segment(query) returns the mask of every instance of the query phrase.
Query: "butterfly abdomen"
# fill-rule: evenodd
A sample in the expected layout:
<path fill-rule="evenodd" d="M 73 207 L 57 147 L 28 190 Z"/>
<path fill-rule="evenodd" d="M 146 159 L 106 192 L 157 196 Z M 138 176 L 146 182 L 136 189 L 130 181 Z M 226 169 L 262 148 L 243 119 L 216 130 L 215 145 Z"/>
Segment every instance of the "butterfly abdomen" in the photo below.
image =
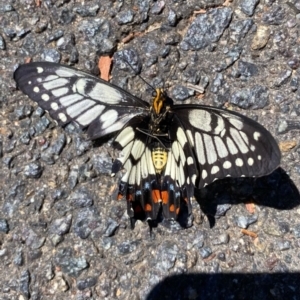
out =
<path fill-rule="evenodd" d="M 158 146 L 154 146 L 151 153 L 152 159 L 154 166 L 155 170 L 157 174 L 161 174 L 165 167 L 167 163 L 168 155 L 168 150 Z"/>

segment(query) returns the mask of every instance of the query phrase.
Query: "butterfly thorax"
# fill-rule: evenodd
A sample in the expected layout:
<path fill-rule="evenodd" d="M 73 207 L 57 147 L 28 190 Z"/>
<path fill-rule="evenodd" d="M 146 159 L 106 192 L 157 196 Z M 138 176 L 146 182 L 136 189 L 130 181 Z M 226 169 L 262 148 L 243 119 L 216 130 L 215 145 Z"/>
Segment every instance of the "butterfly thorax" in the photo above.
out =
<path fill-rule="evenodd" d="M 152 102 L 152 104 L 150 110 L 151 122 L 150 120 L 149 129 L 151 134 L 158 136 L 164 135 L 167 136 L 168 132 L 167 133 L 168 124 L 163 124 L 167 122 L 166 121 L 168 114 L 170 110 L 170 103 L 168 103 L 167 98 L 162 89 L 156 89 L 156 94 Z"/>

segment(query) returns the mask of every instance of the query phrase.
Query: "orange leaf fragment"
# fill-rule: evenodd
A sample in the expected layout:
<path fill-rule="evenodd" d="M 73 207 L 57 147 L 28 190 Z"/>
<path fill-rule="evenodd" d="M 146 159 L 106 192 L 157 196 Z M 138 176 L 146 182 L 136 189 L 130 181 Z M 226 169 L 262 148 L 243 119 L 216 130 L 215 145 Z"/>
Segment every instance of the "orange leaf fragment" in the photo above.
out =
<path fill-rule="evenodd" d="M 287 141 L 281 142 L 279 143 L 279 147 L 282 152 L 287 152 L 294 148 L 297 144 L 297 142 L 293 140 L 289 141 Z"/>
<path fill-rule="evenodd" d="M 98 65 L 100 72 L 100 78 L 104 80 L 109 81 L 109 77 L 111 65 L 112 59 L 108 56 L 101 56 L 99 60 Z"/>
<path fill-rule="evenodd" d="M 246 229 L 241 229 L 241 232 L 246 235 L 250 236 L 254 238 L 257 238 L 258 235 L 256 233 L 252 231 L 250 231 Z"/>

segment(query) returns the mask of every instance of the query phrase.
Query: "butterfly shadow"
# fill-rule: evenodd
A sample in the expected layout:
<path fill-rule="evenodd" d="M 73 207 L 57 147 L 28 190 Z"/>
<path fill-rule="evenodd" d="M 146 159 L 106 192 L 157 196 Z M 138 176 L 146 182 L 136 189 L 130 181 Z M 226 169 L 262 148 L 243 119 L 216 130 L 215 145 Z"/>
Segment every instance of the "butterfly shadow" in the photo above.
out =
<path fill-rule="evenodd" d="M 200 190 L 195 190 L 195 197 L 202 211 L 207 216 L 211 229 L 215 224 L 215 219 L 225 215 L 226 211 L 233 205 L 244 203 L 254 203 L 258 205 L 270 207 L 280 210 L 288 210 L 292 209 L 300 204 L 300 194 L 298 189 L 288 175 L 282 168 L 278 168 L 269 175 L 257 178 L 229 178 L 218 180 L 204 188 Z"/>

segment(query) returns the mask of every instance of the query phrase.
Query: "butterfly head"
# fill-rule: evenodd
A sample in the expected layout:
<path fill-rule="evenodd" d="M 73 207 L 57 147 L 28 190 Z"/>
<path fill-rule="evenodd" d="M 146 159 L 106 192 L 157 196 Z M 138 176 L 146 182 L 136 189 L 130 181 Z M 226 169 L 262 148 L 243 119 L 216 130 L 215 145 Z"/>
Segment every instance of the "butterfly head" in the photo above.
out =
<path fill-rule="evenodd" d="M 158 117 L 158 115 L 166 114 L 165 113 L 167 110 L 168 112 L 168 107 L 172 106 L 173 102 L 167 95 L 162 88 L 156 88 L 153 97 L 152 105 L 152 109 Z"/>

